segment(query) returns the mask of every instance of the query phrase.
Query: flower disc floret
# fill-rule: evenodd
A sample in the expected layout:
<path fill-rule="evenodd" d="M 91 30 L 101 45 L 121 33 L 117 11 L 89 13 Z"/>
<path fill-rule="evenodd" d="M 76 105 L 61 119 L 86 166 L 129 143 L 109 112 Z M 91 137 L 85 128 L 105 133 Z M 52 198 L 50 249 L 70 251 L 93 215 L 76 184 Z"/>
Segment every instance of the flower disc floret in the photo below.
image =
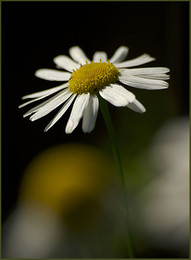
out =
<path fill-rule="evenodd" d="M 108 60 L 108 63 L 104 62 L 93 62 L 89 64 L 86 64 L 81 67 L 72 73 L 70 81 L 69 79 L 69 88 L 73 93 L 78 94 L 88 93 L 93 94 L 97 92 L 107 86 L 111 83 L 115 83 L 117 80 L 120 73 L 118 69 L 111 63 Z"/>

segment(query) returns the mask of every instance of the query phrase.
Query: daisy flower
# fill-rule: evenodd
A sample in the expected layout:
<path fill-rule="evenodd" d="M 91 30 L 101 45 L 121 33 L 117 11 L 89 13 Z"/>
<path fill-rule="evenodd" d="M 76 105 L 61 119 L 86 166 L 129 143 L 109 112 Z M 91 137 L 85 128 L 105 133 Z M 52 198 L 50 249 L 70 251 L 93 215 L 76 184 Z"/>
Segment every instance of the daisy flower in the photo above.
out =
<path fill-rule="evenodd" d="M 144 54 L 134 59 L 124 61 L 128 53 L 128 48 L 124 46 L 119 47 L 108 61 L 107 53 L 98 51 L 93 54 L 93 61 L 89 60 L 81 48 L 77 46 L 69 48 L 69 53 L 72 58 L 64 55 L 60 55 L 54 58 L 54 62 L 58 69 L 63 69 L 66 71 L 47 69 L 40 69 L 36 71 L 35 75 L 39 78 L 51 81 L 65 82 L 62 84 L 53 88 L 24 96 L 22 99 L 32 99 L 18 107 L 20 108 L 31 103 L 51 96 L 49 99 L 29 110 L 23 117 L 30 116 L 30 120 L 34 121 L 45 116 L 58 107 L 62 105 L 61 109 L 47 126 L 45 132 L 49 129 L 59 120 L 73 103 L 73 105 L 70 116 L 65 129 L 66 134 L 72 133 L 79 123 L 82 117 L 82 129 L 85 133 L 90 132 L 94 129 L 99 107 L 99 102 L 98 95 L 116 107 L 127 107 L 134 111 L 142 113 L 146 111 L 143 105 L 138 101 L 133 93 L 124 88 L 124 84 L 131 87 L 151 90 L 164 89 L 168 87 L 168 83 L 164 80 L 170 79 L 168 73 L 169 69 L 164 67 L 144 68 L 130 68 L 156 60 L 148 54 Z"/>

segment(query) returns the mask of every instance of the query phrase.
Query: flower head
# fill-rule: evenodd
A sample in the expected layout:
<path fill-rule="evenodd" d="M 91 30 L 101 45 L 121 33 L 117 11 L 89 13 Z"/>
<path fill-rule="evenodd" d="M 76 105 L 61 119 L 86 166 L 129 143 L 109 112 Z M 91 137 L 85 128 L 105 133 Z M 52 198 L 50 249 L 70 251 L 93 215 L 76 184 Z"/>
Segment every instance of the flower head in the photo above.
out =
<path fill-rule="evenodd" d="M 21 107 L 49 96 L 53 94 L 58 93 L 42 103 L 29 110 L 23 117 L 30 115 L 30 120 L 33 121 L 45 116 L 59 106 L 63 105 L 56 115 L 44 130 L 47 131 L 60 119 L 73 102 L 73 106 L 65 131 L 67 133 L 72 133 L 79 123 L 82 117 L 82 128 L 84 132 L 91 132 L 94 128 L 99 107 L 99 102 L 98 97 L 99 95 L 113 105 L 119 107 L 128 107 L 132 110 L 142 113 L 146 111 L 143 105 L 136 99 L 135 95 L 121 85 L 126 85 L 132 87 L 153 90 L 168 88 L 168 84 L 165 80 L 170 79 L 167 74 L 170 70 L 164 67 L 144 68 L 130 68 L 156 60 L 148 54 L 144 54 L 132 60 L 124 61 L 128 53 L 128 48 L 124 46 L 118 48 L 109 61 L 105 52 L 95 52 L 92 61 L 88 59 L 82 49 L 76 46 L 69 49 L 69 53 L 73 60 L 67 56 L 63 55 L 57 56 L 54 61 L 58 68 L 66 71 L 47 69 L 40 69 L 36 71 L 35 75 L 40 78 L 51 81 L 60 81 L 65 83 L 56 87 L 43 91 L 24 96 L 23 99 L 32 99 L 18 107 Z"/>

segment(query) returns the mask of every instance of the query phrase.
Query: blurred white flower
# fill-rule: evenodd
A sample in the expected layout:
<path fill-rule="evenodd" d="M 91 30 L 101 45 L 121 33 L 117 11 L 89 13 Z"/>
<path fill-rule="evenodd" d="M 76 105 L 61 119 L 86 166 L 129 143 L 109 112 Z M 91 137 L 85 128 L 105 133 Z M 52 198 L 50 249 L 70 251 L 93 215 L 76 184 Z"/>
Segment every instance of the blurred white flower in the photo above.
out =
<path fill-rule="evenodd" d="M 3 228 L 3 241 L 2 256 L 6 258 L 44 258 L 48 256 L 52 253 L 59 242 L 64 233 L 64 229 L 61 221 L 58 217 L 56 213 L 48 208 L 38 204 L 25 202 L 20 204 L 11 215 L 6 222 Z"/>
<path fill-rule="evenodd" d="M 186 252 L 183 250 L 188 250 L 189 236 L 189 119 L 185 117 L 181 118 L 176 118 L 168 122 L 157 134 L 150 149 L 149 156 L 156 170 L 157 174 L 153 179 L 139 194 L 139 202 L 138 206 L 140 227 L 146 235 L 155 246 L 170 247 L 181 252 Z"/>
<path fill-rule="evenodd" d="M 57 56 L 54 61 L 58 68 L 67 70 L 67 72 L 49 69 L 40 69 L 36 71 L 35 75 L 40 78 L 52 81 L 67 81 L 64 84 L 47 90 L 31 94 L 24 96 L 23 99 L 33 99 L 19 106 L 20 108 L 33 102 L 38 101 L 51 95 L 57 92 L 57 94 L 44 102 L 25 113 L 24 117 L 31 115 L 30 120 L 33 121 L 43 117 L 58 107 L 63 104 L 61 109 L 47 126 L 45 132 L 52 127 L 63 115 L 74 101 L 73 107 L 65 130 L 66 133 L 72 133 L 79 123 L 80 119 L 83 118 L 82 126 L 83 132 L 90 132 L 94 129 L 99 107 L 98 94 L 103 98 L 115 106 L 120 107 L 127 107 L 137 112 L 143 113 L 145 110 L 144 106 L 137 100 L 134 94 L 124 88 L 121 83 L 132 87 L 151 90 L 164 89 L 168 87 L 168 83 L 165 80 L 169 79 L 168 68 L 162 67 L 130 69 L 129 68 L 141 65 L 156 60 L 148 54 L 144 54 L 132 60 L 123 61 L 126 57 L 128 52 L 128 48 L 124 46 L 118 48 L 109 61 L 105 52 L 96 52 L 94 53 L 92 62 L 88 59 L 83 51 L 77 46 L 68 49 L 72 59 L 64 55 Z"/>

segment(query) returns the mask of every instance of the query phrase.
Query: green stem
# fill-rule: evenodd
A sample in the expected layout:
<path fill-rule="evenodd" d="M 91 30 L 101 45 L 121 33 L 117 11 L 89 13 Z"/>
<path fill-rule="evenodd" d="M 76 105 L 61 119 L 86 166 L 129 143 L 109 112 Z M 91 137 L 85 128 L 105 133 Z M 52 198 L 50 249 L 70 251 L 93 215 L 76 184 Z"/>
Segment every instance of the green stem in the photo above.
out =
<path fill-rule="evenodd" d="M 100 106 L 103 117 L 106 125 L 111 142 L 115 161 L 120 174 L 121 179 L 124 190 L 125 190 L 125 181 L 123 171 L 120 154 L 117 143 L 117 140 L 115 132 L 112 121 L 110 115 L 107 103 L 105 100 L 101 99 L 100 100 Z"/>
<path fill-rule="evenodd" d="M 128 218 L 127 209 L 126 189 L 125 184 L 125 180 L 122 165 L 119 149 L 117 144 L 117 140 L 115 132 L 111 118 L 109 111 L 108 106 L 106 101 L 100 98 L 100 108 L 106 125 L 111 142 L 112 146 L 113 153 L 116 165 L 120 174 L 121 179 L 123 188 L 124 199 L 125 203 L 125 209 L 124 213 L 126 226 L 126 241 L 128 253 L 130 258 L 134 258 L 134 252 L 128 228 L 126 219 Z"/>

